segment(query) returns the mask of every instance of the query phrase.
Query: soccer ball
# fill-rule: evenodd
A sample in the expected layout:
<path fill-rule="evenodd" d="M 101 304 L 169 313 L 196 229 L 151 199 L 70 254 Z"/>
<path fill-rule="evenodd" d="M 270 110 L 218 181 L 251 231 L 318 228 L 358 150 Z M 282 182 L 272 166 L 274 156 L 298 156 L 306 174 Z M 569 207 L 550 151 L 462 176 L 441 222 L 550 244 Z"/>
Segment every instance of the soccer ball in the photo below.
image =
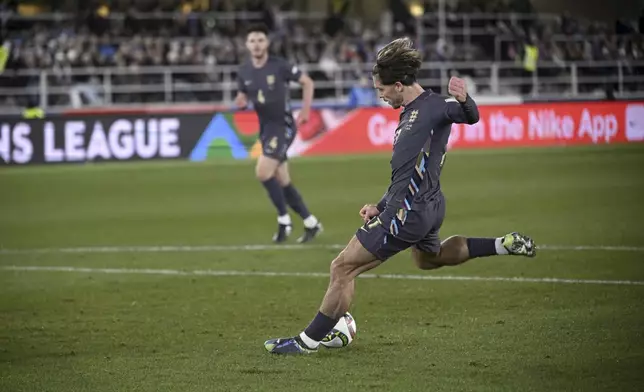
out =
<path fill-rule="evenodd" d="M 356 323 L 353 317 L 350 313 L 346 312 L 340 319 L 334 327 L 332 331 L 323 338 L 321 344 L 328 348 L 341 348 L 350 344 L 355 337 L 357 329 Z"/>

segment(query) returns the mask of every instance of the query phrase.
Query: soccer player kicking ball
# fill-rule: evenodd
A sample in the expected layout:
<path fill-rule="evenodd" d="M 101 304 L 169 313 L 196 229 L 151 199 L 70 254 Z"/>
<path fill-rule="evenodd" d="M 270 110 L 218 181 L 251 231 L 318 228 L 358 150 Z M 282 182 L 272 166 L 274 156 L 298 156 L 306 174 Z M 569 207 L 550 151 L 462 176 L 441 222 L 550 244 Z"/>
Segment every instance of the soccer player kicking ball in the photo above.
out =
<path fill-rule="evenodd" d="M 322 230 L 322 226 L 316 217 L 310 213 L 300 194 L 291 182 L 287 160 L 287 151 L 293 142 L 297 131 L 291 110 L 288 85 L 292 81 L 299 82 L 303 88 L 303 107 L 297 119 L 297 126 L 308 121 L 314 90 L 314 84 L 310 77 L 304 74 L 295 66 L 290 64 L 283 58 L 269 55 L 268 50 L 269 44 L 267 27 L 260 25 L 250 27 L 247 31 L 246 45 L 251 57 L 249 61 L 241 65 L 238 71 L 238 93 L 235 99 L 236 107 L 246 108 L 250 99 L 259 118 L 262 153 L 257 162 L 256 169 L 256 177 L 263 185 L 278 213 L 278 230 L 273 236 L 274 243 L 286 241 L 292 230 L 292 222 L 287 210 L 287 204 L 304 220 L 304 234 L 296 240 L 300 243 L 305 243 L 315 238 Z"/>
<path fill-rule="evenodd" d="M 403 107 L 394 142 L 391 163 L 392 181 L 385 195 L 377 205 L 365 205 L 359 212 L 366 224 L 359 228 L 344 250 L 333 260 L 330 270 L 330 282 L 318 313 L 307 328 L 296 337 L 271 339 L 265 342 L 266 351 L 277 354 L 315 353 L 321 341 L 350 307 L 354 292 L 354 279 L 363 272 L 373 269 L 392 256 L 411 247 L 413 260 L 420 269 L 427 270 L 457 265 L 474 258 L 498 255 L 517 255 L 533 257 L 536 252 L 534 241 L 516 232 L 497 238 L 468 238 L 461 236 L 452 236 L 440 243 L 439 230 L 443 222 L 446 207 L 439 180 L 452 123 L 475 124 L 479 118 L 477 106 L 467 92 L 465 82 L 458 78 L 450 78 L 448 91 L 458 102 L 450 102 L 442 96 L 423 89 L 415 80 L 421 61 L 419 52 L 413 48 L 410 39 L 396 39 L 380 50 L 373 71 L 373 83 L 381 98 L 395 109 Z"/>

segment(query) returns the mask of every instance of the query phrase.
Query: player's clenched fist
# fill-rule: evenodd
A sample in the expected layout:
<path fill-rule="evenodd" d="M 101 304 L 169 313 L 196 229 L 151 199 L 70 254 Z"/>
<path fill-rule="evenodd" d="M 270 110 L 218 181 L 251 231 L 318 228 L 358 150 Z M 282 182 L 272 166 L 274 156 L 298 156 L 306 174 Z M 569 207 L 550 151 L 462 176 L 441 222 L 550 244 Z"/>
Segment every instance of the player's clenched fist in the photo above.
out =
<path fill-rule="evenodd" d="M 381 213 L 375 205 L 371 204 L 366 204 L 360 211 L 360 215 L 365 223 L 366 222 L 367 222 L 374 217 L 379 215 Z"/>
<path fill-rule="evenodd" d="M 449 81 L 448 88 L 448 93 L 452 96 L 458 101 L 462 103 L 466 101 L 467 93 L 467 86 L 465 80 L 457 77 L 452 77 Z"/>

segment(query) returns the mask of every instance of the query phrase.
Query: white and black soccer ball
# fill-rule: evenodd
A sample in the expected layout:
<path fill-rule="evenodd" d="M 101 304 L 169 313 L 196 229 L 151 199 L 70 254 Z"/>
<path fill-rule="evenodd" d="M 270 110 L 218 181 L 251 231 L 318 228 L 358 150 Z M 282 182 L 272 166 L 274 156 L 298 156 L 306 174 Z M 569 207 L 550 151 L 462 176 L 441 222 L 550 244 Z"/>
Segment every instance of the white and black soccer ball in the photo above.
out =
<path fill-rule="evenodd" d="M 328 348 L 341 348 L 350 344 L 356 336 L 357 328 L 355 320 L 350 313 L 346 312 L 340 319 L 334 327 L 332 331 L 323 338 L 321 344 Z"/>

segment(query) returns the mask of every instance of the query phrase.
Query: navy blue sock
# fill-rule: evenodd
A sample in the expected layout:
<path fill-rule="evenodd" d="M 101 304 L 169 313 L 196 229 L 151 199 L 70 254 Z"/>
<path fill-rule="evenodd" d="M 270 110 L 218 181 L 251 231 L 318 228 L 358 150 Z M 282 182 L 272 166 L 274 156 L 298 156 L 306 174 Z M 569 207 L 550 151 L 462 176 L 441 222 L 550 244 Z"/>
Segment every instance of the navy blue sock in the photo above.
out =
<path fill-rule="evenodd" d="M 261 182 L 266 189 L 270 198 L 277 210 L 279 216 L 287 215 L 287 208 L 283 190 L 277 180 L 273 177 L 268 180 Z"/>
<path fill-rule="evenodd" d="M 497 255 L 495 244 L 496 238 L 467 238 L 467 244 L 469 252 L 470 258 L 484 257 L 488 256 Z"/>
<path fill-rule="evenodd" d="M 283 188 L 283 192 L 287 203 L 294 211 L 300 215 L 302 219 L 306 219 L 311 215 L 300 194 L 296 188 L 291 184 L 289 184 Z"/>
<path fill-rule="evenodd" d="M 319 311 L 315 317 L 304 331 L 305 334 L 310 338 L 316 341 L 321 341 L 333 328 L 337 323 L 339 319 L 333 319 L 327 316 L 320 312 Z"/>

